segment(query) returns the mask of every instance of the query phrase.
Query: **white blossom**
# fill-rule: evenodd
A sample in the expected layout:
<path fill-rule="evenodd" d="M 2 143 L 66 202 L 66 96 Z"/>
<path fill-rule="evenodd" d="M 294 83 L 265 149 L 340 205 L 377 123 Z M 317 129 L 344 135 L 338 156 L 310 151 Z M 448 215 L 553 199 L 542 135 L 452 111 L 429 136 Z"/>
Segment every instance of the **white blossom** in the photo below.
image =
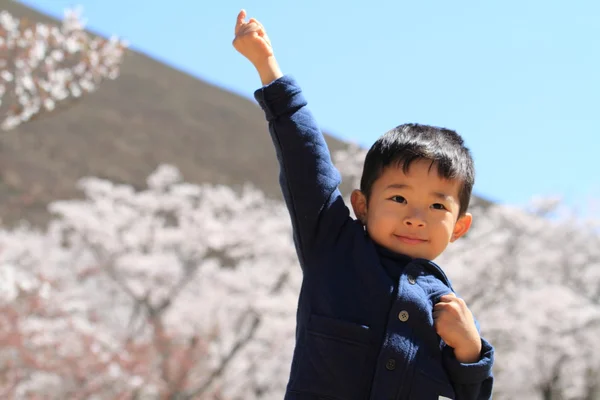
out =
<path fill-rule="evenodd" d="M 84 23 L 80 18 L 80 11 L 67 10 L 60 28 L 39 23 L 34 26 L 20 21 L 4 10 L 0 14 L 0 78 L 3 82 L 0 92 L 0 126 L 5 130 L 11 130 L 40 112 L 54 110 L 56 101 L 64 101 L 70 98 L 77 98 L 88 92 L 92 92 L 104 79 L 117 79 L 126 43 L 114 38 L 108 40 L 93 38 L 84 31 Z"/>

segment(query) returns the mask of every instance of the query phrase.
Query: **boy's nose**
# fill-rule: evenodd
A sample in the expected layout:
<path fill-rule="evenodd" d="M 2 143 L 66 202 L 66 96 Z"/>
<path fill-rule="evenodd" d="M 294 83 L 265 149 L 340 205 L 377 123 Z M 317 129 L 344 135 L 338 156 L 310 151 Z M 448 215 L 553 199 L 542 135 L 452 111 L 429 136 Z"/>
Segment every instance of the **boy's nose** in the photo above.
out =
<path fill-rule="evenodd" d="M 414 215 L 406 216 L 404 219 L 404 224 L 408 226 L 415 227 L 424 227 L 425 225 L 425 221 L 422 217 L 412 214 Z"/>

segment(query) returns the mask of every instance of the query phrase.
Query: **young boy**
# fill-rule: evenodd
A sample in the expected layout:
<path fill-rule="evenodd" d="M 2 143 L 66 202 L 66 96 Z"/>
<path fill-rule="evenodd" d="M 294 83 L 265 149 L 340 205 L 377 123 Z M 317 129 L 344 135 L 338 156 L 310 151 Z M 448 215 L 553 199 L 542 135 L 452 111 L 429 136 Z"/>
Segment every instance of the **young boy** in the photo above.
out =
<path fill-rule="evenodd" d="M 433 261 L 448 245 L 468 231 L 472 218 L 467 209 L 474 180 L 474 168 L 470 153 L 457 133 L 435 127 L 411 124 L 400 126 L 382 136 L 371 148 L 366 158 L 360 189 L 352 192 L 351 201 L 357 220 L 352 219 L 339 191 L 340 175 L 333 165 L 324 139 L 308 109 L 300 88 L 294 80 L 280 71 L 264 28 L 254 18 L 246 22 L 243 9 L 238 16 L 233 46 L 255 66 L 264 86 L 254 94 L 265 113 L 280 165 L 280 183 L 291 217 L 296 248 L 303 274 L 297 313 L 296 345 L 285 399 L 290 400 L 487 399 L 491 398 L 493 347 L 479 336 L 478 327 L 463 300 L 455 296 L 448 278 Z"/>

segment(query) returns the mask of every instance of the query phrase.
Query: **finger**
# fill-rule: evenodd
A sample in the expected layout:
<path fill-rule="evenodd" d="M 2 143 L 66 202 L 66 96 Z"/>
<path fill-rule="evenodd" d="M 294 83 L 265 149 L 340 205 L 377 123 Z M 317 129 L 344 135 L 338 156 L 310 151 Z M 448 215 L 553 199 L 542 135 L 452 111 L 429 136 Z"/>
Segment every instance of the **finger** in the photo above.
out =
<path fill-rule="evenodd" d="M 258 28 L 257 32 L 258 32 L 261 37 L 265 35 L 265 30 L 263 26 L 259 21 L 254 18 L 250 18 L 248 22 L 248 24 L 253 24 L 257 26 Z"/>
<path fill-rule="evenodd" d="M 434 306 L 433 311 L 439 313 L 444 311 L 445 310 L 447 311 L 449 307 L 449 304 L 447 303 L 439 303 Z"/>
<path fill-rule="evenodd" d="M 260 36 L 259 32 L 259 28 L 255 25 L 250 25 L 246 24 L 239 30 L 236 36 L 237 37 L 239 38 L 244 37 L 251 36 L 253 35 Z"/>
<path fill-rule="evenodd" d="M 251 22 L 248 22 L 242 27 L 241 32 L 257 32 L 261 29 L 259 25 L 255 23 Z"/>
<path fill-rule="evenodd" d="M 246 12 L 243 8 L 238 14 L 235 29 L 235 34 L 237 35 L 240 28 L 241 27 L 244 25 L 244 21 L 246 17 Z"/>
<path fill-rule="evenodd" d="M 250 18 L 248 22 L 249 23 L 253 23 L 257 25 L 261 28 L 264 29 L 263 25 L 257 20 L 254 18 Z"/>
<path fill-rule="evenodd" d="M 439 301 L 442 302 L 450 302 L 457 298 L 455 294 L 452 292 L 449 293 L 440 297 Z"/>

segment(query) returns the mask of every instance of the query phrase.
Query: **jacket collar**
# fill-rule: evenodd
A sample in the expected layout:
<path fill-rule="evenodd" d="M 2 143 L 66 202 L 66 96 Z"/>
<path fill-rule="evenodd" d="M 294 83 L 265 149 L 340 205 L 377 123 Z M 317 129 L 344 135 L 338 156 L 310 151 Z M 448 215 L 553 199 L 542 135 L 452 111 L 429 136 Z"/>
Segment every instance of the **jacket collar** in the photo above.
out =
<path fill-rule="evenodd" d="M 382 260 L 387 259 L 392 261 L 392 263 L 382 262 L 390 275 L 397 279 L 407 265 L 411 263 L 420 265 L 434 275 L 443 282 L 452 290 L 451 282 L 440 266 L 433 261 L 421 258 L 414 258 L 388 249 L 376 243 L 371 239 L 376 249 Z"/>

